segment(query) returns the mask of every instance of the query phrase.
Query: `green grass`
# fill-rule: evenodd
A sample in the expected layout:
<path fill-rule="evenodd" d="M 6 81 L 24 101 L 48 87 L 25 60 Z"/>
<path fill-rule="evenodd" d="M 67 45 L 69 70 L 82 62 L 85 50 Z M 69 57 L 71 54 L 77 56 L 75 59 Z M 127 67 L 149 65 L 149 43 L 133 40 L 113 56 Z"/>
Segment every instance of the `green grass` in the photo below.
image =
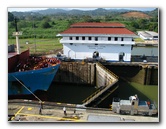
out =
<path fill-rule="evenodd" d="M 139 42 L 145 42 L 143 39 L 139 38 L 135 38 L 134 40 L 136 43 Z"/>
<path fill-rule="evenodd" d="M 28 48 L 30 49 L 30 53 L 33 54 L 39 54 L 40 52 L 40 54 L 44 53 L 42 54 L 47 54 L 48 52 L 48 54 L 56 50 L 61 49 L 62 49 L 62 45 L 63 44 L 59 43 L 59 39 L 58 38 L 50 39 L 36 39 L 31 38 L 27 39 L 19 39 L 21 51 L 27 50 Z M 15 44 L 15 39 L 8 39 L 8 44 Z M 36 44 L 36 53 L 35 52 L 35 42 Z M 28 44 L 25 43 L 28 42 Z"/>

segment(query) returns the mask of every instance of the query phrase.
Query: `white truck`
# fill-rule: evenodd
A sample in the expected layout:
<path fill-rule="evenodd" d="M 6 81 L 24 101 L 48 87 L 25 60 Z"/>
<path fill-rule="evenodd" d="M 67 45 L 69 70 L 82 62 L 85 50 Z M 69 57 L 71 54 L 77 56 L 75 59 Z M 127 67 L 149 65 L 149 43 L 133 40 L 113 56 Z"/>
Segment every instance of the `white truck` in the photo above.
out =
<path fill-rule="evenodd" d="M 150 101 L 140 101 L 137 95 L 133 96 L 131 96 L 130 95 L 129 100 L 120 100 L 120 98 L 113 98 L 112 107 L 112 111 L 119 114 L 123 114 L 138 115 L 148 115 L 150 116 L 155 115 L 159 112 L 158 111 L 155 105 L 155 104 L 150 103 Z"/>

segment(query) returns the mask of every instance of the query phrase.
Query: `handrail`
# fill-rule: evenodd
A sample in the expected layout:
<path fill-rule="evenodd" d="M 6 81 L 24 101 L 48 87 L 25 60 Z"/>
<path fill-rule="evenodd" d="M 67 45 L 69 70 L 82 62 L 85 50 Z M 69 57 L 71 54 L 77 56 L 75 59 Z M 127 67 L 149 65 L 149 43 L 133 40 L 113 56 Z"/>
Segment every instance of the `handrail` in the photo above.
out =
<path fill-rule="evenodd" d="M 106 98 L 116 90 L 119 86 L 116 86 L 113 90 L 109 91 L 109 93 L 101 99 L 104 100 Z M 101 103 L 101 102 L 100 100 L 97 104 Z"/>
<path fill-rule="evenodd" d="M 90 102 L 90 98 L 92 102 L 96 97 L 97 94 L 97 97 L 103 93 L 108 89 L 110 88 L 110 86 L 114 85 L 117 81 L 117 80 L 113 83 L 112 84 L 112 85 L 107 86 L 102 90 L 96 94 L 92 94 L 92 95 L 88 97 L 88 100 L 87 98 L 85 102 L 84 100 L 84 104 L 85 106 L 88 102 L 89 100 Z M 92 97 L 91 98 L 91 96 L 92 96 Z"/>

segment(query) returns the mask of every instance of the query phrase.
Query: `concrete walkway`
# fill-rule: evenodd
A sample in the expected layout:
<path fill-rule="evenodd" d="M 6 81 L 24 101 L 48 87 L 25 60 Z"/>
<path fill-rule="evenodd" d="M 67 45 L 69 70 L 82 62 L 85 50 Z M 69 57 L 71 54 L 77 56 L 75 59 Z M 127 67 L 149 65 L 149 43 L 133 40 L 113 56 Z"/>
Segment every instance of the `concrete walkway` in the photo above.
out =
<path fill-rule="evenodd" d="M 65 104 L 61 104 L 57 103 L 54 105 L 47 105 L 43 104 L 43 108 L 41 111 L 41 115 L 39 109 L 40 109 L 40 105 L 39 103 L 25 102 L 26 103 L 9 102 L 8 105 L 8 121 L 13 122 L 159 122 L 159 117 L 139 116 L 121 115 L 115 114 L 108 110 L 98 109 L 99 110 L 79 108 L 75 105 Z M 66 113 L 65 115 L 63 109 L 64 105 L 66 108 Z"/>

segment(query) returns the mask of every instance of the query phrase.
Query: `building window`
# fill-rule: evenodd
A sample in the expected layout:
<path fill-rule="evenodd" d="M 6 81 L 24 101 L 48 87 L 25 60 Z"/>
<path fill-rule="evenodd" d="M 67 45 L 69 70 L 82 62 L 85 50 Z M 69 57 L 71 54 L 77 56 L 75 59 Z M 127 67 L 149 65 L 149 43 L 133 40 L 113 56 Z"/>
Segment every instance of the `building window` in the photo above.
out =
<path fill-rule="evenodd" d="M 98 37 L 95 37 L 95 41 L 98 41 Z"/>
<path fill-rule="evenodd" d="M 125 41 L 124 40 L 122 36 L 121 41 Z"/>
<path fill-rule="evenodd" d="M 76 40 L 79 40 L 79 37 L 76 37 Z"/>
<path fill-rule="evenodd" d="M 85 40 L 85 37 L 82 37 L 82 40 Z"/>
<path fill-rule="evenodd" d="M 70 37 L 70 40 L 72 40 L 72 37 Z"/>
<path fill-rule="evenodd" d="M 108 41 L 111 41 L 111 37 L 108 37 Z"/>
<path fill-rule="evenodd" d="M 118 37 L 115 37 L 115 41 L 118 41 Z"/>
<path fill-rule="evenodd" d="M 153 36 L 153 38 L 158 38 L 158 36 Z"/>
<path fill-rule="evenodd" d="M 92 37 L 88 37 L 88 40 L 92 40 Z"/>

